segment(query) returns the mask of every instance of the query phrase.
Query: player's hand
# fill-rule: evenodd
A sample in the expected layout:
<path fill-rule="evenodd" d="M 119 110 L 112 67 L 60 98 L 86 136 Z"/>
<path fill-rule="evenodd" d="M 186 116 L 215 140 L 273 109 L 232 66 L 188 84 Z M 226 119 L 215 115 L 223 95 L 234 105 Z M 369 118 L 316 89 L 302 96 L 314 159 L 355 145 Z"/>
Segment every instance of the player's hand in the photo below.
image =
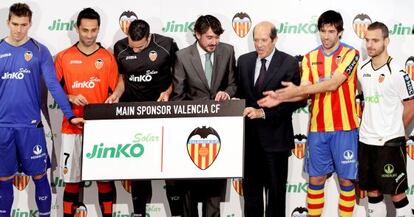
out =
<path fill-rule="evenodd" d="M 70 123 L 78 127 L 79 128 L 83 128 L 83 125 L 85 121 L 84 119 L 79 117 L 74 117 L 76 118 L 72 118 L 70 121 L 72 122 Z"/>
<path fill-rule="evenodd" d="M 279 89 L 274 92 L 278 95 L 279 100 L 283 101 L 288 99 L 296 97 L 298 92 L 299 92 L 299 86 L 298 86 L 291 82 L 288 82 L 282 81 L 281 84 L 286 87 L 285 88 Z"/>
<path fill-rule="evenodd" d="M 84 106 L 88 104 L 88 101 L 87 100 L 83 95 L 79 94 L 77 95 L 69 95 L 69 101 L 73 104 L 80 106 Z"/>
<path fill-rule="evenodd" d="M 169 91 L 163 91 L 165 92 L 161 92 L 159 98 L 158 97 L 157 102 L 165 102 L 169 100 L 169 95 L 171 94 L 167 92 Z"/>
<path fill-rule="evenodd" d="M 274 107 L 278 105 L 283 102 L 278 98 L 278 94 L 274 91 L 267 91 L 263 92 L 264 97 L 257 101 L 258 105 L 261 107 L 265 107 L 269 108 Z"/>
<path fill-rule="evenodd" d="M 250 119 L 264 118 L 264 111 L 262 109 L 258 109 L 251 107 L 246 107 L 244 110 L 243 115 L 244 117 L 248 117 Z"/>
<path fill-rule="evenodd" d="M 105 100 L 105 103 L 110 104 L 114 103 L 118 103 L 120 98 L 117 94 L 113 93 Z"/>
<path fill-rule="evenodd" d="M 215 97 L 215 101 L 225 101 L 230 99 L 230 97 L 228 93 L 224 91 L 219 91 L 216 95 Z"/>

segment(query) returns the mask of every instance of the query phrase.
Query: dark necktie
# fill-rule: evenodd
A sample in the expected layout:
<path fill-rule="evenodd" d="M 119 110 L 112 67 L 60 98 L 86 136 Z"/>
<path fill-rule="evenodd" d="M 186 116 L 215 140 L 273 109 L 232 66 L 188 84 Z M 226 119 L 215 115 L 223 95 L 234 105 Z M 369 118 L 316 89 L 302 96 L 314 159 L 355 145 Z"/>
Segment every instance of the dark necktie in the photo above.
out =
<path fill-rule="evenodd" d="M 261 65 L 260 72 L 255 84 L 255 89 L 257 93 L 261 93 L 260 92 L 262 89 L 264 84 L 265 78 L 267 72 L 266 67 L 266 59 L 262 58 L 264 59 L 261 59 Z"/>

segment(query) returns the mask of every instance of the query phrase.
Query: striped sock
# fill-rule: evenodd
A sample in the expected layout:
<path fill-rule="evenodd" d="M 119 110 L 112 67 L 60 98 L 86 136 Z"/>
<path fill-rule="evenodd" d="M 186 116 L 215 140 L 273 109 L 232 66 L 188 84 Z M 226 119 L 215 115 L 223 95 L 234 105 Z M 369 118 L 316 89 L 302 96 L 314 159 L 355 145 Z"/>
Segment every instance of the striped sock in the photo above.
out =
<path fill-rule="evenodd" d="M 98 188 L 98 195 L 101 212 L 103 217 L 112 217 L 113 207 L 113 191 L 112 186 L 113 186 L 111 182 L 103 182 L 99 181 L 97 182 Z"/>
<path fill-rule="evenodd" d="M 355 203 L 355 189 L 354 185 L 346 186 L 344 186 L 340 185 L 340 190 L 339 209 L 339 213 L 340 217 L 352 217 Z"/>
<path fill-rule="evenodd" d="M 314 185 L 310 184 L 308 185 L 307 196 L 308 216 L 311 217 L 320 217 L 322 214 L 323 209 L 324 205 L 324 185 Z"/>
<path fill-rule="evenodd" d="M 79 195 L 80 187 L 80 183 L 66 183 L 65 185 L 63 197 L 63 209 L 64 217 L 73 217 L 75 213 L 73 212 L 75 212 L 74 208 L 75 208 L 79 201 Z"/>

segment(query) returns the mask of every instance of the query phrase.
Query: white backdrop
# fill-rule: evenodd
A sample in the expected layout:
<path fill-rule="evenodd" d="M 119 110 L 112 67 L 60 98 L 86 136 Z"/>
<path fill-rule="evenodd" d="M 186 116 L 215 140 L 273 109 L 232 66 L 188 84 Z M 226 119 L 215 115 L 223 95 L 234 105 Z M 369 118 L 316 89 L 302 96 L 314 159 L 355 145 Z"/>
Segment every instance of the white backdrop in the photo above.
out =
<path fill-rule="evenodd" d="M 244 18 L 251 27 L 262 20 L 269 20 L 276 24 L 279 31 L 278 35 L 277 48 L 293 55 L 304 54 L 317 46 L 319 42 L 316 25 L 317 16 L 326 10 L 332 9 L 342 13 L 345 31 L 342 40 L 360 50 L 362 54 L 362 59 L 366 59 L 366 53 L 363 48 L 364 44 L 353 28 L 353 24 L 364 23 L 378 20 L 386 23 L 391 31 L 391 43 L 389 47 L 389 53 L 402 64 L 413 65 L 414 61 L 409 59 L 414 53 L 414 38 L 411 33 L 414 27 L 412 11 L 414 2 L 409 0 L 388 1 L 384 0 L 350 0 L 346 1 L 334 0 L 293 0 L 289 1 L 273 0 L 259 0 L 255 1 L 241 0 L 215 0 L 203 1 L 181 0 L 154 0 L 150 1 L 134 0 L 103 1 L 95 0 L 77 0 L 67 1 L 44 0 L 40 1 L 27 1 L 34 12 L 33 25 L 29 34 L 45 44 L 53 55 L 76 42 L 77 35 L 73 27 L 77 14 L 82 8 L 93 7 L 101 14 L 102 22 L 98 40 L 106 47 L 111 48 L 115 42 L 125 36 L 120 27 L 119 18 L 124 11 L 133 11 L 139 18 L 147 20 L 151 26 L 152 32 L 163 34 L 174 38 L 181 49 L 195 42 L 190 30 L 196 18 L 202 14 L 212 14 L 220 18 L 225 31 L 220 40 L 234 45 L 237 57 L 244 53 L 254 50 L 251 28 L 244 37 L 238 36 L 232 26 L 234 16 L 238 13 L 246 13 L 249 18 Z M 299 158 L 303 152 L 298 148 L 295 153 L 290 159 L 287 194 L 287 216 L 292 216 L 293 211 L 300 207 L 305 207 L 306 187 L 306 177 L 302 172 L 303 159 Z M 36 207 L 33 197 L 33 184 L 30 180 L 28 186 L 22 191 L 15 189 L 15 201 L 13 207 L 13 217 L 36 215 Z M 153 181 L 153 201 L 148 207 L 148 217 L 170 216 L 163 181 Z M 222 217 L 237 217 L 242 216 L 243 199 L 232 186 L 233 182 L 229 181 L 227 195 L 227 202 L 222 204 Z M 60 152 L 60 137 L 59 132 L 61 115 L 53 100 L 49 99 L 49 111 L 51 115 L 53 131 L 47 130 L 47 137 L 55 140 L 54 154 Z M 129 193 L 117 182 L 118 201 L 113 217 L 130 217 L 132 208 Z M 300 109 L 294 115 L 294 125 L 299 147 L 306 141 L 308 109 Z M 324 216 L 337 216 L 337 185 L 334 179 L 329 179 Z M 55 191 L 53 203 L 53 216 L 62 216 L 62 198 L 63 184 L 56 170 L 53 171 L 52 183 Z M 88 206 L 88 216 L 92 217 L 99 216 L 95 184 L 86 183 L 85 200 Z M 14 1 L 0 0 L 0 36 L 5 37 L 8 33 L 6 22 L 9 7 Z M 414 207 L 414 180 L 413 173 L 409 172 L 409 198 Z M 354 216 L 365 216 L 366 197 L 360 201 L 361 206 L 356 207 Z M 413 171 L 414 160 L 409 157 L 407 171 Z M 52 23 L 59 23 L 58 28 L 54 27 Z"/>

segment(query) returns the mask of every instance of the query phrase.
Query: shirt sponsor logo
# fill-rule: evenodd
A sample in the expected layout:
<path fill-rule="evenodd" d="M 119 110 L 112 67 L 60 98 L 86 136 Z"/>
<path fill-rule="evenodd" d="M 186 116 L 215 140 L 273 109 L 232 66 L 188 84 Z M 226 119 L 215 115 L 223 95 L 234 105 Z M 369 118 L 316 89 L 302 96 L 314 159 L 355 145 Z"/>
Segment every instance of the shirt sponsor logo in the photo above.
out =
<path fill-rule="evenodd" d="M 132 75 L 129 77 L 129 81 L 136 82 L 150 82 L 152 79 L 152 75 L 158 74 L 158 71 L 154 70 L 148 70 L 147 69 L 146 74 L 142 75 Z"/>
<path fill-rule="evenodd" d="M 91 89 L 95 87 L 96 85 L 96 83 L 100 82 L 100 79 L 96 77 L 91 77 L 89 81 L 75 81 L 72 85 L 72 89 L 76 89 L 81 88 Z"/>
<path fill-rule="evenodd" d="M 382 97 L 384 97 L 377 92 L 375 94 L 376 95 L 370 96 L 364 96 L 364 99 L 365 103 L 372 103 L 376 104 L 380 103 L 381 96 Z"/>
<path fill-rule="evenodd" d="M 20 80 L 24 79 L 25 74 L 27 74 L 31 72 L 29 69 L 24 68 L 20 68 L 19 71 L 15 72 L 5 72 L 1 78 L 3 80 L 11 80 L 13 79 Z"/>

